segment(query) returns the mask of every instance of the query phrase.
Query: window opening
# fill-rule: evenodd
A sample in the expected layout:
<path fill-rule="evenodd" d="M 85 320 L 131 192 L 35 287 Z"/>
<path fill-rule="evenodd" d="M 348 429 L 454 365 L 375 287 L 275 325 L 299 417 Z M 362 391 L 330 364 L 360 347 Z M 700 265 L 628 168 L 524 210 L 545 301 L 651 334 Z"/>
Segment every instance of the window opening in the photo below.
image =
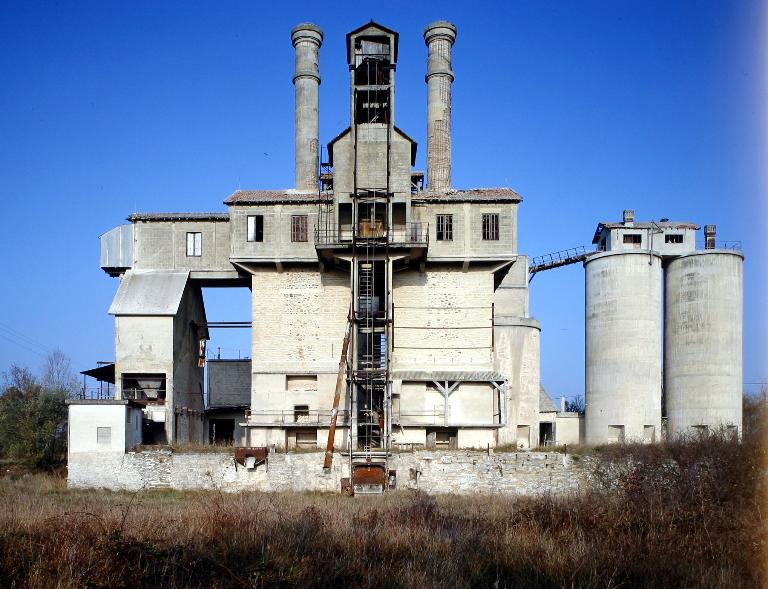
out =
<path fill-rule="evenodd" d="M 202 254 L 202 232 L 187 232 L 186 237 L 187 237 L 186 248 L 186 255 L 189 257 L 200 257 Z"/>
<path fill-rule="evenodd" d="M 291 219 L 291 242 L 308 242 L 308 233 L 307 229 L 308 225 L 308 219 L 307 215 L 293 215 Z"/>
<path fill-rule="evenodd" d="M 249 215 L 247 218 L 247 242 L 263 242 L 264 219 L 263 215 Z"/>
<path fill-rule="evenodd" d="M 623 234 L 623 243 L 626 244 L 631 245 L 636 248 L 641 247 L 642 239 L 642 234 Z"/>
<path fill-rule="evenodd" d="M 440 214 L 436 216 L 436 239 L 439 241 L 453 241 L 453 234 L 452 219 L 453 215 L 449 214 Z"/>
<path fill-rule="evenodd" d="M 499 215 L 495 213 L 487 213 L 482 215 L 482 240 L 499 240 Z"/>

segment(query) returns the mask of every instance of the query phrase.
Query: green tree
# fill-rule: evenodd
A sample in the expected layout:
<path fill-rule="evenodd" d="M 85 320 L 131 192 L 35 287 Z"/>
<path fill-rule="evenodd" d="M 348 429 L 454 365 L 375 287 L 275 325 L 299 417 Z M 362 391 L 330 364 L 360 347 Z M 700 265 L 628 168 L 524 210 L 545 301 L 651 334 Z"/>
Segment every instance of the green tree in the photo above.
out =
<path fill-rule="evenodd" d="M 45 360 L 43 380 L 36 378 L 29 369 L 14 365 L 3 376 L 3 385 L 0 391 L 0 454 L 6 458 L 30 467 L 45 468 L 58 464 L 65 459 L 67 427 L 67 412 L 66 399 L 73 394 L 73 379 L 67 357 L 56 351 Z"/>

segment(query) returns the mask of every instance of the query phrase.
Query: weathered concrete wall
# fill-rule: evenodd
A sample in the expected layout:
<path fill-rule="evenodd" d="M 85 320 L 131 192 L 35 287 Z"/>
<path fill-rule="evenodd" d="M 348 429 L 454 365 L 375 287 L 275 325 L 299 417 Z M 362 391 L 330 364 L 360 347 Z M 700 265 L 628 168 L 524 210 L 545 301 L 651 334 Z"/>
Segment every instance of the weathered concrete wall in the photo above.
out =
<path fill-rule="evenodd" d="M 235 260 L 317 261 L 317 255 L 314 245 L 314 233 L 317 221 L 317 212 L 318 208 L 316 203 L 302 204 L 240 205 L 230 207 L 231 243 L 231 258 Z M 247 241 L 247 219 L 249 215 L 263 215 L 263 242 Z M 307 215 L 307 242 L 292 242 L 292 219 L 294 215 Z"/>
<path fill-rule="evenodd" d="M 499 445 L 513 444 L 525 448 L 535 445 L 539 434 L 540 349 L 540 325 L 535 319 L 497 315 L 494 319 L 494 369 L 507 376 L 506 426 L 498 430 L 497 440 Z"/>
<path fill-rule="evenodd" d="M 659 438 L 661 426 L 662 330 L 662 275 L 661 258 L 653 252 L 639 251 L 608 252 L 592 255 L 584 262 L 586 283 L 585 296 L 585 359 L 586 441 L 590 444 L 624 441 L 651 441 Z"/>
<path fill-rule="evenodd" d="M 156 222 L 135 222 L 134 227 L 134 269 L 211 271 L 216 272 L 234 270 L 229 261 L 230 241 L 230 229 L 228 221 L 178 221 Z M 186 256 L 186 232 L 202 232 L 202 256 Z"/>
<path fill-rule="evenodd" d="M 193 329 L 192 324 L 200 326 L 207 323 L 201 288 L 188 282 L 180 303 L 178 313 L 173 319 L 173 346 L 174 350 L 173 395 L 166 400 L 173 408 L 174 416 L 174 430 L 172 440 L 179 442 L 202 442 L 204 438 L 204 369 L 199 366 L 199 339 L 205 333 L 200 329 Z"/>
<path fill-rule="evenodd" d="M 343 456 L 335 456 L 331 473 L 325 474 L 322 469 L 322 453 L 270 454 L 267 464 L 250 471 L 236 464 L 230 453 L 195 454 L 173 454 L 167 451 L 146 451 L 138 453 L 71 454 L 69 466 L 69 486 L 74 487 L 99 487 L 130 490 L 168 488 L 183 490 L 204 489 L 220 489 L 224 491 L 340 491 L 340 479 L 348 475 L 348 462 Z M 508 453 L 420 451 L 393 455 L 389 468 L 397 470 L 397 488 L 420 489 L 429 493 L 532 495 L 546 493 L 561 493 L 578 490 L 585 480 L 583 468 L 569 456 L 556 453 Z"/>
<path fill-rule="evenodd" d="M 430 266 L 425 273 L 407 271 L 394 274 L 394 332 L 393 369 L 413 368 L 421 370 L 437 369 L 450 370 L 489 370 L 491 366 L 493 274 L 481 268 L 471 268 L 464 273 L 459 267 L 441 266 Z"/>
<path fill-rule="evenodd" d="M 428 260 L 433 261 L 474 259 L 472 260 L 513 258 L 517 251 L 517 203 L 462 203 L 447 204 L 435 203 L 415 205 L 411 211 L 412 219 L 429 225 L 429 241 Z M 482 216 L 485 212 L 499 214 L 499 240 L 483 240 Z M 438 214 L 452 214 L 453 240 L 437 241 L 436 218 Z"/>
<path fill-rule="evenodd" d="M 707 250 L 672 260 L 667 266 L 665 278 L 665 350 L 664 370 L 668 431 L 672 434 L 693 432 L 692 428 L 705 426 L 715 428 L 722 426 L 736 428 L 740 433 L 742 422 L 742 335 L 743 311 L 743 257 L 740 253 L 720 250 Z"/>

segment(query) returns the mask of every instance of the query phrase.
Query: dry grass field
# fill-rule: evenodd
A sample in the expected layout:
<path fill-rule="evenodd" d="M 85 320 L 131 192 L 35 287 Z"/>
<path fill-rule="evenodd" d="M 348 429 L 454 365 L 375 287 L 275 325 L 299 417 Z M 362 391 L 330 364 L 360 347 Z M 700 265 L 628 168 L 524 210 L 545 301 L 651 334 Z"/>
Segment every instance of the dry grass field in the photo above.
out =
<path fill-rule="evenodd" d="M 437 497 L 397 490 L 381 498 L 353 499 L 331 494 L 244 494 L 159 492 L 127 493 L 67 490 L 64 481 L 48 474 L 0 478 L 0 587 L 416 587 L 420 589 L 451 587 L 759 587 L 765 580 L 766 518 L 761 504 L 766 452 L 755 434 L 742 443 L 719 437 L 647 447 L 626 446 L 592 451 L 598 483 L 592 493 L 557 498 Z M 633 467 L 617 477 L 615 468 L 630 459 Z"/>

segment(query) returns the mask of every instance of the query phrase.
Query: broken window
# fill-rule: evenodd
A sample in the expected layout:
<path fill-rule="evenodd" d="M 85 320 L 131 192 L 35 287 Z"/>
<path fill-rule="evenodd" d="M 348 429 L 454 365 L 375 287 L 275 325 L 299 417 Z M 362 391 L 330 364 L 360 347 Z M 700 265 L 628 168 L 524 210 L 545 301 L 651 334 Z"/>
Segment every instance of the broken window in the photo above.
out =
<path fill-rule="evenodd" d="M 370 124 L 375 123 L 388 124 L 390 107 L 389 90 L 365 90 L 355 90 L 355 124 Z"/>
<path fill-rule="evenodd" d="M 310 419 L 309 406 L 307 405 L 295 405 L 293 413 L 295 423 L 308 423 Z"/>
<path fill-rule="evenodd" d="M 186 232 L 186 255 L 189 257 L 200 257 L 202 254 L 202 232 Z"/>
<path fill-rule="evenodd" d="M 623 243 L 626 244 L 633 246 L 631 247 L 639 248 L 641 247 L 642 239 L 642 234 L 623 234 Z"/>
<path fill-rule="evenodd" d="M 453 241 L 452 219 L 453 215 L 449 214 L 440 214 L 436 216 L 436 239 L 439 241 Z"/>
<path fill-rule="evenodd" d="M 672 244 L 682 244 L 683 242 L 683 235 L 681 234 L 669 234 L 665 235 L 665 243 Z"/>
<path fill-rule="evenodd" d="M 499 215 L 496 213 L 486 213 L 482 215 L 482 240 L 499 240 Z"/>
<path fill-rule="evenodd" d="M 308 242 L 308 219 L 307 215 L 293 215 L 291 218 L 291 242 Z"/>
<path fill-rule="evenodd" d="M 247 242 L 263 242 L 264 219 L 263 215 L 249 215 L 247 218 Z"/>
<path fill-rule="evenodd" d="M 111 427 L 97 427 L 97 445 L 111 445 Z"/>

